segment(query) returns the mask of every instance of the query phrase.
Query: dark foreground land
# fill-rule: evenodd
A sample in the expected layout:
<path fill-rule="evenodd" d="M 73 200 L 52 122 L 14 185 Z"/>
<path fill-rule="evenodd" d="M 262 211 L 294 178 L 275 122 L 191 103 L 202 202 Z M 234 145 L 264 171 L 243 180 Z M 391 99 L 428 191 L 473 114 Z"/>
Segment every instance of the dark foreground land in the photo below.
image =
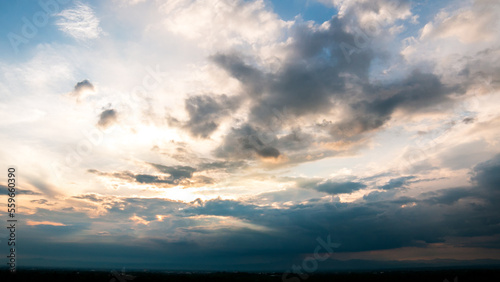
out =
<path fill-rule="evenodd" d="M 415 281 L 424 282 L 465 282 L 470 281 L 479 282 L 483 281 L 488 282 L 493 282 L 500 281 L 500 269 L 482 269 L 466 270 L 453 269 L 449 270 L 431 270 L 391 271 L 350 272 L 328 273 L 318 273 L 310 276 L 304 279 L 296 276 L 287 276 L 284 280 L 281 273 L 247 273 L 235 272 L 193 273 L 137 272 L 129 272 L 125 273 L 113 271 L 80 271 L 58 270 L 20 270 L 16 274 L 12 274 L 4 270 L 0 272 L 0 282 L 21 281 L 37 282 L 46 281 L 60 282 L 58 281 L 71 282 L 87 281 L 98 282 L 132 282 L 153 281 L 157 282 L 164 281 L 203 281 L 212 282 L 237 281 L 248 282 L 253 281 L 300 282 L 305 281 L 309 282 L 324 281 L 332 282 L 341 281 L 351 282 L 352 281 L 375 282 L 381 281 L 386 282 L 411 282 Z"/>

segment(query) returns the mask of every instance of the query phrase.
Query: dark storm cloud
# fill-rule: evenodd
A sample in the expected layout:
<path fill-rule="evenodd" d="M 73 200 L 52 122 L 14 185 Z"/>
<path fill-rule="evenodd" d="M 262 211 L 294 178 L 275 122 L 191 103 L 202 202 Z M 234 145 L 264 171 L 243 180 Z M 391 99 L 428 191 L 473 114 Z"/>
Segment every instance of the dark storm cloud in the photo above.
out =
<path fill-rule="evenodd" d="M 229 97 L 225 95 L 214 96 L 206 95 L 199 95 L 195 96 L 191 96 L 185 100 L 185 108 L 189 116 L 189 121 L 183 122 L 169 116 L 169 124 L 175 126 L 179 126 L 188 130 L 193 136 L 203 138 L 208 138 L 219 126 L 220 121 L 225 117 L 228 116 L 239 107 L 240 97 Z"/>
<path fill-rule="evenodd" d="M 474 167 L 472 180 L 477 183 L 478 186 L 488 190 L 492 192 L 500 192 L 500 154 L 498 154 L 490 160 L 479 164 Z"/>
<path fill-rule="evenodd" d="M 449 205 L 457 203 L 460 199 L 467 199 L 471 200 L 475 199 L 479 199 L 488 203 L 488 205 L 483 207 L 486 216 L 488 208 L 494 208 L 498 206 L 496 203 L 500 200 L 500 154 L 487 161 L 477 164 L 472 171 L 471 183 L 473 184 L 473 188 L 462 187 L 446 189 L 436 192 L 432 192 L 428 194 L 423 194 L 429 196 L 425 201 L 431 202 L 435 204 L 442 204 Z"/>
<path fill-rule="evenodd" d="M 215 199 L 206 201 L 196 200 L 190 203 L 179 202 L 165 199 L 137 198 L 106 198 L 106 205 L 99 201 L 103 196 L 81 195 L 74 198 L 87 199 L 106 208 L 107 215 L 92 219 L 94 226 L 107 226 L 107 230 L 113 240 L 113 244 L 92 240 L 100 248 L 80 249 L 80 245 L 72 245 L 72 253 L 66 253 L 65 258 L 79 260 L 85 253 L 91 257 L 105 250 L 121 252 L 125 249 L 130 259 L 147 257 L 158 262 L 160 268 L 167 258 L 180 267 L 192 265 L 194 260 L 202 263 L 208 258 L 215 259 L 213 266 L 236 266 L 232 260 L 245 265 L 246 260 L 265 260 L 271 265 L 289 268 L 294 260 L 302 261 L 305 254 L 310 254 L 318 245 L 317 239 L 331 237 L 330 241 L 342 244 L 334 251 L 349 252 L 384 250 L 405 247 L 425 247 L 433 243 L 442 243 L 465 247 L 499 248 L 500 216 L 497 203 L 500 198 L 497 192 L 500 182 L 496 173 L 500 165 L 500 156 L 496 156 L 490 160 L 477 165 L 472 171 L 472 187 L 461 187 L 438 190 L 415 197 L 396 197 L 397 189 L 370 193 L 364 200 L 347 203 L 315 200 L 303 201 L 281 208 L 277 208 L 272 205 L 262 205 L 262 199 L 258 197 L 251 201 L 244 201 Z M 46 248 L 27 248 L 28 254 L 47 253 L 46 245 L 39 242 L 50 243 L 57 239 L 72 235 L 76 230 L 89 229 L 81 222 L 88 221 L 87 215 L 70 211 L 58 212 L 38 209 L 36 214 L 30 215 L 32 220 L 42 221 L 49 217 L 53 222 L 74 223 L 75 227 L 59 228 L 30 228 L 30 233 L 23 233 L 26 242 L 38 242 Z M 143 237 L 137 238 L 123 233 L 123 228 L 129 229 L 130 218 L 136 216 L 148 221 L 148 225 L 139 224 Z M 310 188 L 320 185 L 316 179 L 302 179 L 301 184 Z M 363 185 L 344 182 L 342 191 L 352 191 Z M 216 223 L 230 220 L 245 222 L 245 226 L 239 227 Z M 68 250 L 69 245 L 64 248 L 57 247 L 45 256 Z M 158 221 L 156 215 L 168 215 L 163 221 Z M 164 238 L 148 234 L 166 234 Z M 126 246 L 143 246 L 135 250 Z M 315 191 L 312 189 L 299 189 L 299 191 Z M 106 259 L 119 259 L 109 255 Z M 109 225 L 114 221 L 118 226 Z"/>
<path fill-rule="evenodd" d="M 358 251 L 375 250 L 414 246 L 429 243 L 445 242 L 446 237 L 453 236 L 469 238 L 472 245 L 475 236 L 488 236 L 499 232 L 500 215 L 496 203 L 500 197 L 492 192 L 500 186 L 499 178 L 495 173 L 500 166 L 500 155 L 475 167 L 472 182 L 479 185 L 471 187 L 443 189 L 430 194 L 423 194 L 416 198 L 408 197 L 395 198 L 396 188 L 414 177 L 396 178 L 388 192 L 373 192 L 364 198 L 368 202 L 336 203 L 312 202 L 290 206 L 285 209 L 276 209 L 269 207 L 259 207 L 249 203 L 216 199 L 193 206 L 183 211 L 190 213 L 211 215 L 236 216 L 258 225 L 277 228 L 281 232 L 289 232 L 305 240 L 314 241 L 317 234 L 330 234 L 342 243 L 341 251 Z M 364 184 L 353 182 L 323 184 L 326 190 L 334 192 L 350 192 L 364 188 Z M 466 203 L 477 198 L 486 203 L 480 206 Z M 312 181 L 307 187 L 317 187 L 322 185 Z M 461 244 L 467 245 L 468 240 L 462 239 Z M 499 246 L 500 242 L 493 244 Z"/>
<path fill-rule="evenodd" d="M 469 197 L 473 197 L 479 195 L 476 193 L 474 193 L 474 191 L 468 188 L 450 188 L 452 189 L 447 189 L 443 190 L 438 193 L 431 193 L 434 194 L 438 194 L 423 201 L 428 202 L 434 204 L 438 204 L 451 205 L 457 203 L 459 200 L 464 199 Z"/>
<path fill-rule="evenodd" d="M 109 110 L 104 110 L 100 115 L 98 123 L 98 127 L 99 126 L 103 128 L 107 128 L 108 127 L 117 121 L 117 114 L 116 110 L 112 109 L 107 109 Z"/>
<path fill-rule="evenodd" d="M 141 174 L 136 174 L 127 171 L 111 173 L 100 172 L 95 170 L 88 170 L 88 172 L 96 174 L 102 176 L 115 178 L 122 179 L 128 181 L 140 183 L 145 184 L 168 184 L 175 185 L 180 183 L 183 178 L 179 179 L 175 179 L 172 177 L 164 177 L 155 175 Z"/>
<path fill-rule="evenodd" d="M 318 191 L 323 192 L 330 194 L 334 194 L 351 193 L 358 190 L 362 189 L 366 187 L 366 185 L 358 182 L 354 182 L 350 181 L 346 182 L 340 182 L 328 181 L 318 185 L 314 188 Z"/>
<path fill-rule="evenodd" d="M 194 214 L 204 214 L 224 216 L 232 216 L 248 218 L 258 213 L 260 209 L 254 205 L 241 203 L 237 201 L 229 200 L 215 199 L 210 201 L 202 202 L 198 200 L 191 203 L 193 204 L 198 203 L 202 205 L 196 205 L 185 210 L 187 214 L 193 213 Z"/>
<path fill-rule="evenodd" d="M 363 200 L 370 202 L 375 202 L 379 201 L 392 199 L 395 195 L 395 192 L 392 191 L 388 192 L 384 191 L 382 192 L 378 191 L 374 191 L 363 196 Z"/>

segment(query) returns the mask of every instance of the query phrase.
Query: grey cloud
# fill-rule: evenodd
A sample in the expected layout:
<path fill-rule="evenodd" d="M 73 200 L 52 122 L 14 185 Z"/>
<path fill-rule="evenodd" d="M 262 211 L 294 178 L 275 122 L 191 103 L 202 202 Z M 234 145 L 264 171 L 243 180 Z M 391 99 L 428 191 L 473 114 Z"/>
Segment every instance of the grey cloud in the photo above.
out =
<path fill-rule="evenodd" d="M 94 194 L 87 194 L 83 195 L 73 196 L 73 198 L 80 199 L 88 200 L 94 202 L 102 202 L 103 200 L 103 198 L 98 195 Z"/>
<path fill-rule="evenodd" d="M 215 97 L 204 95 L 200 95 L 198 96 L 193 96 L 186 99 L 186 110 L 191 118 L 189 120 L 185 125 L 194 136 L 205 138 L 209 137 L 212 132 L 217 129 L 220 119 L 230 114 L 230 113 L 238 108 L 238 98 L 230 97 L 223 95 Z"/>
<path fill-rule="evenodd" d="M 204 176 L 199 176 L 193 177 L 193 174 L 197 169 L 187 166 L 167 166 L 151 163 L 147 163 L 163 174 L 162 175 L 138 174 L 128 171 L 115 172 L 111 173 L 103 172 L 93 169 L 89 169 L 88 172 L 101 176 L 121 179 L 129 181 L 133 181 L 144 184 L 166 184 L 169 186 L 180 184 L 190 186 L 197 183 L 203 184 L 212 183 L 214 179 Z"/>
<path fill-rule="evenodd" d="M 113 124 L 117 121 L 117 114 L 116 110 L 112 109 L 108 109 L 106 110 L 105 110 L 101 113 L 99 118 L 98 125 L 99 126 L 103 128 L 106 128 Z"/>
<path fill-rule="evenodd" d="M 305 132 L 299 127 L 291 130 L 292 131 L 288 134 L 278 138 L 277 141 L 278 146 L 285 149 L 290 152 L 302 150 L 304 147 L 308 147 L 315 140 L 313 135 Z"/>
<path fill-rule="evenodd" d="M 21 186 L 20 190 L 18 186 L 16 189 L 16 194 L 31 195 L 44 195 L 41 193 L 37 192 L 22 188 Z M 0 183 L 0 193 L 4 194 L 4 195 L 9 193 L 8 186 L 2 185 Z"/>
<path fill-rule="evenodd" d="M 86 91 L 95 91 L 94 85 L 88 80 L 86 79 L 84 80 L 79 82 L 74 86 L 74 90 L 71 93 L 71 95 L 77 97 L 75 98 L 79 99 L 83 92 Z"/>
<path fill-rule="evenodd" d="M 244 161 L 210 161 L 212 162 L 207 162 L 201 163 L 198 168 L 202 171 L 219 170 L 223 170 L 227 172 L 233 172 L 238 169 L 241 169 L 247 167 L 247 163 Z"/>
<path fill-rule="evenodd" d="M 277 156 L 283 154 L 292 153 L 298 156 L 290 160 L 301 162 L 312 156 L 298 152 L 307 152 L 319 142 L 332 142 L 341 140 L 353 147 L 345 146 L 345 150 L 357 150 L 363 143 L 365 133 L 379 129 L 389 121 L 397 109 L 411 114 L 423 111 L 437 110 L 437 105 L 453 102 L 448 96 L 453 93 L 463 93 L 463 88 L 444 85 L 436 75 L 416 70 L 402 80 L 383 84 L 369 82 L 368 75 L 371 63 L 374 58 L 384 59 L 384 55 L 368 46 L 347 57 L 343 48 L 344 44 L 355 45 L 356 34 L 346 31 L 345 20 L 334 17 L 329 22 L 329 28 L 313 30 L 305 24 L 297 24 L 293 29 L 292 34 L 294 41 L 289 47 L 289 56 L 277 71 L 270 72 L 259 69 L 258 65 L 235 54 L 216 54 L 211 59 L 230 75 L 240 81 L 244 88 L 244 97 L 250 101 L 250 112 L 244 125 L 230 131 L 217 151 L 217 156 L 226 158 L 251 157 L 248 148 L 263 156 Z M 311 121 L 319 115 L 329 115 L 342 110 L 346 112 L 340 120 L 334 122 L 326 120 L 318 127 L 315 122 L 310 124 L 297 122 L 302 116 Z M 330 137 L 311 136 L 307 131 L 299 135 L 301 127 L 314 127 L 316 131 L 329 133 Z M 248 136 L 257 136 L 254 143 L 266 148 L 260 151 L 247 144 Z M 294 130 L 283 137 L 277 138 L 277 133 L 283 134 L 283 130 L 287 125 Z M 332 156 L 331 152 L 318 152 L 319 157 Z M 384 0 L 372 7 L 388 5 Z M 406 3 L 397 9 L 407 9 Z"/>
<path fill-rule="evenodd" d="M 270 144 L 266 144 L 260 140 L 261 138 L 256 130 L 251 126 L 247 124 L 239 128 L 232 128 L 226 137 L 222 145 L 215 152 L 217 157 L 234 158 L 250 158 L 254 154 L 266 158 L 276 158 L 280 156 L 280 151 Z"/>
<path fill-rule="evenodd" d="M 38 178 L 36 179 L 30 178 L 32 177 L 27 177 L 27 182 L 35 187 L 42 192 L 43 195 L 46 196 L 52 197 L 60 195 L 60 192 L 57 191 L 56 187 L 54 187 L 50 184 L 47 183 L 43 180 Z M 37 194 L 31 194 L 34 195 L 39 195 Z M 34 192 L 32 193 L 36 193 L 38 192 Z"/>
<path fill-rule="evenodd" d="M 195 168 L 188 166 L 166 166 L 158 164 L 150 163 L 148 163 L 160 172 L 167 174 L 168 174 L 174 179 L 176 179 L 191 178 L 193 174 L 196 170 Z"/>
<path fill-rule="evenodd" d="M 201 203 L 201 205 L 197 205 L 186 209 L 185 212 L 189 214 L 191 213 L 198 214 L 207 214 L 214 215 L 227 216 L 248 217 L 259 212 L 259 208 L 254 205 L 241 203 L 237 201 L 217 199 L 204 202 L 198 200 L 191 203 Z"/>
<path fill-rule="evenodd" d="M 230 97 L 226 95 L 213 96 L 209 95 L 197 95 L 188 97 L 185 101 L 185 107 L 190 119 L 184 122 L 172 117 L 167 117 L 170 126 L 176 126 L 186 129 L 192 136 L 203 138 L 209 138 L 212 133 L 218 128 L 221 121 L 233 112 L 238 109 L 241 98 L 237 97 Z"/>
<path fill-rule="evenodd" d="M 180 182 L 178 180 L 168 179 L 163 179 L 158 176 L 152 175 L 140 174 L 138 174 L 134 176 L 135 180 L 140 183 L 150 183 L 157 184 L 161 183 L 172 184 L 176 184 Z"/>
<path fill-rule="evenodd" d="M 37 200 L 33 200 L 29 201 L 32 203 L 45 204 L 49 203 L 48 202 L 48 200 L 44 199 L 41 199 Z"/>
<path fill-rule="evenodd" d="M 387 183 L 380 187 L 382 189 L 387 190 L 401 188 L 407 185 L 409 181 L 410 180 L 415 178 L 415 176 L 409 176 L 405 177 L 401 177 L 392 179 L 387 182 Z"/>
<path fill-rule="evenodd" d="M 199 175 L 192 178 L 193 181 L 199 184 L 214 184 L 216 183 L 214 179 L 210 177 L 201 175 Z"/>
<path fill-rule="evenodd" d="M 338 182 L 330 181 L 330 180 L 323 183 L 318 184 L 314 189 L 318 191 L 323 192 L 330 194 L 334 194 L 351 193 L 358 190 L 365 188 L 366 188 L 366 185 L 362 183 L 349 181 L 347 182 Z"/>
<path fill-rule="evenodd" d="M 373 191 L 368 194 L 363 196 L 363 200 L 371 202 L 374 202 L 379 201 L 392 199 L 394 197 L 395 193 L 391 191 L 390 192 L 384 191 L 383 192 L 377 191 Z"/>
<path fill-rule="evenodd" d="M 463 119 L 462 122 L 466 124 L 469 124 L 474 122 L 475 120 L 475 118 L 473 117 L 467 117 Z"/>
<path fill-rule="evenodd" d="M 264 90 L 264 86 L 261 82 L 265 79 L 265 75 L 259 70 L 243 62 L 242 58 L 236 54 L 218 54 L 211 57 L 212 60 L 218 65 L 229 72 L 235 78 L 242 82 L 246 89 L 246 93 L 252 96 L 257 96 L 261 95 Z"/>
<path fill-rule="evenodd" d="M 85 90 L 94 90 L 94 87 L 92 83 L 90 83 L 90 81 L 85 79 L 85 80 L 82 81 L 77 83 L 74 88 L 74 90 L 75 92 L 79 92 Z"/>
<path fill-rule="evenodd" d="M 473 177 L 470 179 L 473 181 L 480 187 L 488 190 L 492 192 L 500 192 L 500 154 L 498 154 L 489 160 L 481 163 L 475 166 L 473 170 Z"/>
<path fill-rule="evenodd" d="M 364 89 L 365 93 L 371 93 L 371 96 L 377 98 L 371 100 L 368 97 L 364 100 L 350 104 L 350 110 L 351 114 L 344 120 L 334 124 L 330 127 L 330 132 L 333 136 L 342 137 L 353 137 L 382 127 L 385 123 L 391 119 L 393 112 L 397 109 L 412 113 L 438 105 L 445 102 L 451 102 L 447 95 L 448 95 L 460 89 L 447 87 L 442 84 L 436 75 L 414 71 L 411 75 L 404 80 L 391 85 L 366 85 Z"/>
<path fill-rule="evenodd" d="M 352 60 L 347 62 L 340 43 L 347 42 L 353 45 L 355 36 L 345 31 L 343 25 L 336 17 L 330 21 L 330 27 L 326 30 L 312 30 L 305 24 L 300 24 L 293 28 L 292 35 L 295 39 L 290 47 L 291 55 L 283 64 L 279 71 L 272 73 L 266 73 L 247 63 L 239 56 L 232 54 L 218 54 L 213 57 L 214 62 L 227 71 L 232 76 L 239 80 L 247 89 L 247 93 L 254 101 L 250 116 L 250 122 L 260 124 L 268 122 L 275 110 L 283 113 L 286 108 L 291 115 L 300 116 L 304 115 L 329 112 L 332 106 L 332 98 L 345 95 L 345 79 L 341 73 L 349 73 L 363 79 L 367 78 L 370 63 L 374 56 L 369 48 L 364 49 L 352 56 Z"/>
<path fill-rule="evenodd" d="M 456 203 L 461 199 L 463 199 L 474 196 L 477 196 L 478 194 L 473 192 L 470 188 L 451 188 L 449 189 L 445 189 L 438 192 L 440 193 L 433 193 L 435 194 L 439 194 L 428 198 L 423 201 L 425 202 L 434 204 L 438 204 L 451 205 Z"/>

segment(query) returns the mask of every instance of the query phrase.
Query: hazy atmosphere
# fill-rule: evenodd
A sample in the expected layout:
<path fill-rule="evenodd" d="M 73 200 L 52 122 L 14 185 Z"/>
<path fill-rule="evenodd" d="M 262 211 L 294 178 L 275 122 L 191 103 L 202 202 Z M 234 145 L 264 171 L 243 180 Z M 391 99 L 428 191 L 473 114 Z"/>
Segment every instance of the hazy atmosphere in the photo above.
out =
<path fill-rule="evenodd" d="M 16 194 L 16 267 L 119 268 L 183 270 L 227 270 L 288 272 L 391 267 L 492 264 L 500 265 L 500 17 L 500 2 L 495 0 L 422 1 L 374 0 L 105 0 L 0 1 L 0 191 L 2 225 L 8 226 L 9 168 L 15 168 Z M 9 228 L 0 231 L 2 257 L 9 255 Z"/>

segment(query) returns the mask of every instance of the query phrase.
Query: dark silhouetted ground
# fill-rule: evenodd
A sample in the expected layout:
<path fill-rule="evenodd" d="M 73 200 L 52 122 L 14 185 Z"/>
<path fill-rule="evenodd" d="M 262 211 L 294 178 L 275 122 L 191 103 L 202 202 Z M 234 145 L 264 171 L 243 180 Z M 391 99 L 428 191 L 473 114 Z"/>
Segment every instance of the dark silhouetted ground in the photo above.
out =
<path fill-rule="evenodd" d="M 210 282 L 239 281 L 243 282 L 258 281 L 268 281 L 285 282 L 282 278 L 282 273 L 234 273 L 230 272 L 210 273 L 173 273 L 151 272 L 132 272 L 121 273 L 117 272 L 93 271 L 37 270 L 20 270 L 15 275 L 4 270 L 0 272 L 0 282 L 18 281 L 35 282 L 49 281 L 56 282 L 70 282 L 90 281 L 95 282 L 134 282 L 153 281 L 157 282 L 166 281 L 172 282 L 179 281 L 203 281 Z M 469 281 L 474 282 L 493 282 L 500 281 L 500 269 L 490 270 L 485 269 L 465 270 L 451 269 L 453 270 L 426 270 L 375 272 L 362 272 L 350 273 L 346 272 L 340 273 L 317 273 L 305 279 L 295 278 L 289 275 L 285 281 L 296 282 L 302 281 L 311 282 L 323 281 L 334 282 L 340 281 L 385 282 L 442 282 L 446 280 L 449 282 L 465 282 Z"/>

